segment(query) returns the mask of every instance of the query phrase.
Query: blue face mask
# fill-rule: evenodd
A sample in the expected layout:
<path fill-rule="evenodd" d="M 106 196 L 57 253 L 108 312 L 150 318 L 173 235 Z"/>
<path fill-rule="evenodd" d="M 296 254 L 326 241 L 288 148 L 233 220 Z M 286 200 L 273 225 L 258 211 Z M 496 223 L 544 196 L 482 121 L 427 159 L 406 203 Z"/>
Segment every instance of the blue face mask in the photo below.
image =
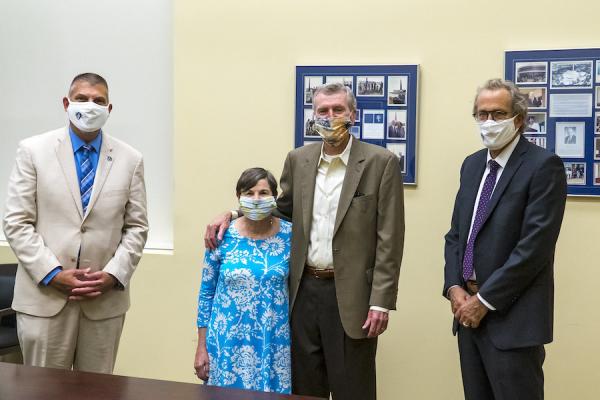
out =
<path fill-rule="evenodd" d="M 263 197 L 264 198 L 255 199 L 248 197 L 241 196 L 239 199 L 240 209 L 248 219 L 255 221 L 259 221 L 264 219 L 272 214 L 273 210 L 277 207 L 275 199 L 273 196 Z"/>

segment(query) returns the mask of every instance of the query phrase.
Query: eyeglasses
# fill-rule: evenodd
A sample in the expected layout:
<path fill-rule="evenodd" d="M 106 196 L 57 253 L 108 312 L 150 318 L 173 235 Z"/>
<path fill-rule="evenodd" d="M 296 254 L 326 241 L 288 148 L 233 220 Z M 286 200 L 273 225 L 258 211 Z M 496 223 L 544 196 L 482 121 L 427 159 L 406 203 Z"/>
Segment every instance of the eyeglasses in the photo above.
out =
<path fill-rule="evenodd" d="M 497 121 L 501 121 L 510 118 L 508 112 L 500 110 L 495 110 L 491 111 L 479 111 L 473 114 L 473 116 L 477 121 L 484 122 L 488 120 L 491 117 L 492 120 Z"/>

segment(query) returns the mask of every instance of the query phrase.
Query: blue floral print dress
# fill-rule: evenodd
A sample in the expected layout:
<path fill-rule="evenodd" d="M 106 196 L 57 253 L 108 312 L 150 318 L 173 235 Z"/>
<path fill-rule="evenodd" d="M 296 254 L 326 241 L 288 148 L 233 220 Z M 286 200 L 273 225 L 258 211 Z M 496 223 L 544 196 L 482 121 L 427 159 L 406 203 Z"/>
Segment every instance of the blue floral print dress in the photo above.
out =
<path fill-rule="evenodd" d="M 289 262 L 291 245 L 291 223 L 281 220 L 279 232 L 273 236 L 262 240 L 256 240 L 240 236 L 233 222 L 225 234 L 223 240 L 215 250 L 206 252 L 198 303 L 198 327 L 207 327 L 206 343 L 210 366 L 208 385 L 290 394 L 291 388 L 290 334 L 289 328 L 288 289 Z"/>

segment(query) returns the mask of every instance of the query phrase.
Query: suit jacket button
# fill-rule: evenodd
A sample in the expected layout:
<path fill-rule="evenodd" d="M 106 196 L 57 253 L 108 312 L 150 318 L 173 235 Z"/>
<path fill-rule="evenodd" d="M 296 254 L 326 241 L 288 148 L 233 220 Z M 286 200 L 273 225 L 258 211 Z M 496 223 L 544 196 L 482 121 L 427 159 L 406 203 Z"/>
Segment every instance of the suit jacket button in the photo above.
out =
<path fill-rule="evenodd" d="M 339 252 L 339 249 L 335 248 L 334 248 L 331 250 L 335 253 Z"/>
<path fill-rule="evenodd" d="M 75 263 L 77 260 L 77 259 L 73 257 L 72 259 L 71 257 L 71 262 Z"/>
<path fill-rule="evenodd" d="M 80 229 L 81 233 L 85 233 L 86 232 L 86 228 L 85 227 L 81 227 L 81 231 Z"/>

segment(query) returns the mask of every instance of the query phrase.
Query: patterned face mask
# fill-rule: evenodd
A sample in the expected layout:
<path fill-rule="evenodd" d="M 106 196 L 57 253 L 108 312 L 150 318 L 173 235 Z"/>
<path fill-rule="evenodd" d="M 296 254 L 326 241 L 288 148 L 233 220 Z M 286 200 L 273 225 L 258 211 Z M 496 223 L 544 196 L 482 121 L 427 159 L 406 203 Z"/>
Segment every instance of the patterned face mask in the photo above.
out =
<path fill-rule="evenodd" d="M 259 221 L 264 219 L 272 214 L 273 210 L 277 207 L 275 199 L 273 196 L 271 196 L 255 199 L 248 197 L 241 196 L 239 199 L 240 209 L 248 219 L 255 221 Z"/>
<path fill-rule="evenodd" d="M 315 118 L 313 122 L 313 128 L 323 139 L 326 143 L 335 147 L 340 144 L 348 133 L 348 129 L 352 126 L 352 123 L 347 116 L 342 117 L 328 118 Z"/>

